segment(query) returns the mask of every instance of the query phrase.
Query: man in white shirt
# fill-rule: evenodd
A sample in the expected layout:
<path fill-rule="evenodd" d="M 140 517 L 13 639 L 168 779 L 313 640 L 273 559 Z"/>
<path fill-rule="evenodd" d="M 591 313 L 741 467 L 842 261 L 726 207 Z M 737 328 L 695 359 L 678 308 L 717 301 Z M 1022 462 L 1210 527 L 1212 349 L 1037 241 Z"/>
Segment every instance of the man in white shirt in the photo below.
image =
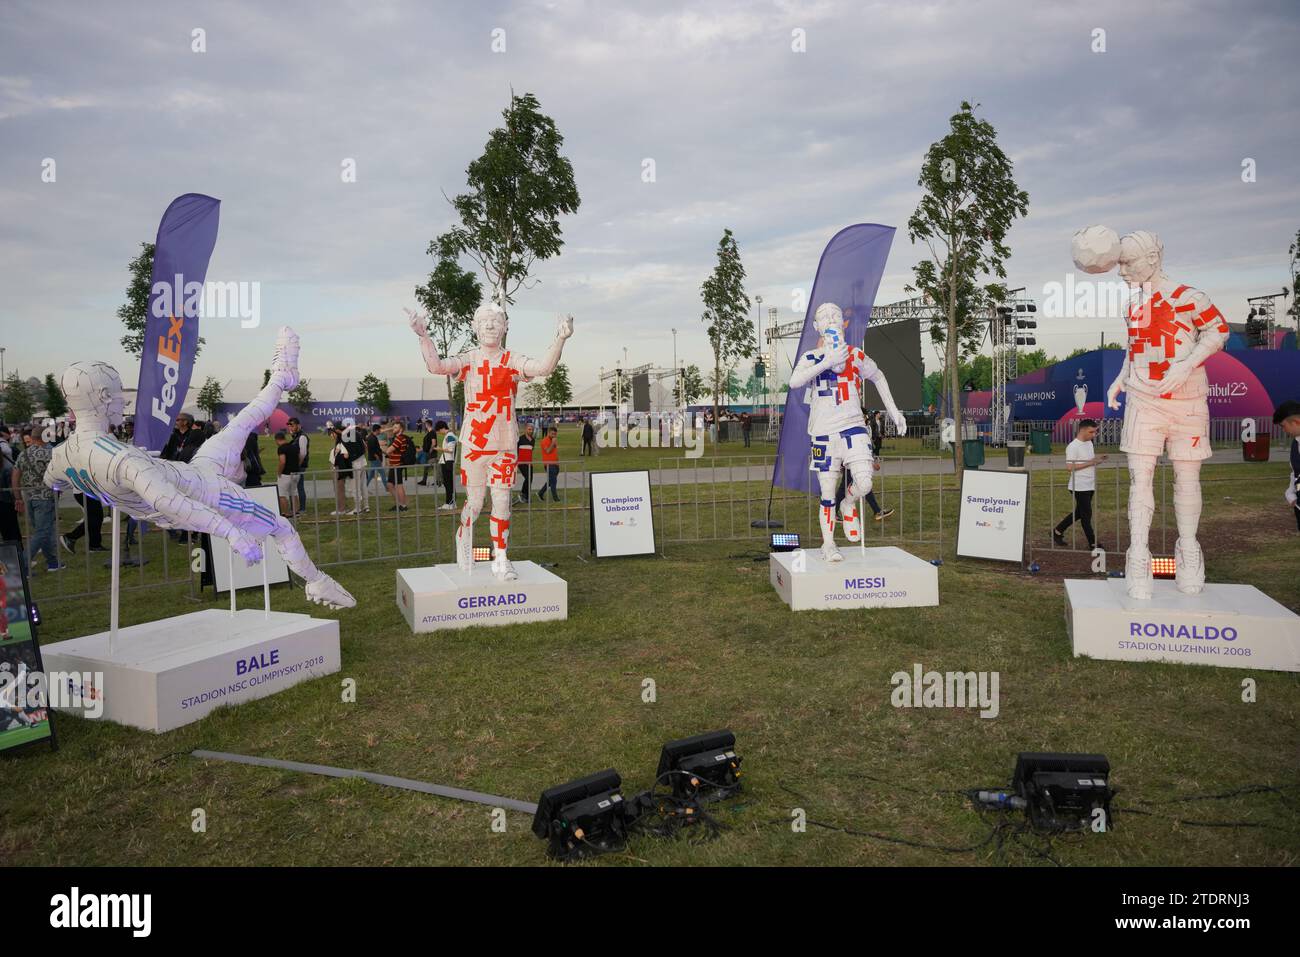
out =
<path fill-rule="evenodd" d="M 1064 532 L 1076 521 L 1080 523 L 1088 542 L 1089 551 L 1096 548 L 1097 543 L 1092 524 L 1092 503 L 1096 487 L 1096 465 L 1107 460 L 1106 455 L 1096 456 L 1092 442 L 1098 431 L 1098 421 L 1084 418 L 1077 423 L 1076 437 L 1066 448 L 1066 467 L 1070 474 L 1068 487 L 1074 497 L 1075 509 L 1058 523 L 1053 530 L 1053 540 L 1057 546 L 1065 546 Z"/>

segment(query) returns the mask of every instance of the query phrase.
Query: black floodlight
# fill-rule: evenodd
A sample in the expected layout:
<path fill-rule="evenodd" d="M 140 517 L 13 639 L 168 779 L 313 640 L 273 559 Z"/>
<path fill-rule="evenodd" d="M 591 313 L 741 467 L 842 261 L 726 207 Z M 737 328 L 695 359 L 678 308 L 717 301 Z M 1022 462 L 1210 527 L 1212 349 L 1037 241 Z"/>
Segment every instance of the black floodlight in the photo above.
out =
<path fill-rule="evenodd" d="M 663 748 L 656 776 L 656 784 L 669 784 L 675 797 L 682 799 L 711 799 L 728 797 L 740 791 L 741 787 L 739 782 L 741 758 L 735 753 L 735 736 L 730 730 L 720 730 L 666 743 Z"/>
<path fill-rule="evenodd" d="M 552 856 L 563 858 L 579 855 L 585 851 L 596 852 L 616 849 L 622 846 L 626 837 L 626 814 L 621 788 L 621 776 L 612 768 L 545 790 L 539 799 L 532 826 L 535 836 L 548 841 L 548 851 Z"/>
<path fill-rule="evenodd" d="M 1013 790 L 1025 800 L 1030 821 L 1038 830 L 1081 830 L 1091 825 L 1095 809 L 1101 808 L 1105 815 L 1106 830 L 1110 830 L 1110 803 L 1114 793 L 1109 784 L 1110 766 L 1108 759 L 1100 754 L 1044 753 L 1019 753 L 1013 777 Z"/>

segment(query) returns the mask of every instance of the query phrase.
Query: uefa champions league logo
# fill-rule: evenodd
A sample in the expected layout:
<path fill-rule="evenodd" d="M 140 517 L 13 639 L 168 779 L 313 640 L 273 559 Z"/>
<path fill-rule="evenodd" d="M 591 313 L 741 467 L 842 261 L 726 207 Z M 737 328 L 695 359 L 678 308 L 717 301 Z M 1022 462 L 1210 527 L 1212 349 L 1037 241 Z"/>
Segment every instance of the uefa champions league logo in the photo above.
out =
<path fill-rule="evenodd" d="M 1073 388 L 1073 392 L 1076 406 L 1078 413 L 1082 415 L 1087 399 L 1087 387 L 1084 372 L 1081 368 L 1077 370 L 1076 379 L 1076 383 Z"/>

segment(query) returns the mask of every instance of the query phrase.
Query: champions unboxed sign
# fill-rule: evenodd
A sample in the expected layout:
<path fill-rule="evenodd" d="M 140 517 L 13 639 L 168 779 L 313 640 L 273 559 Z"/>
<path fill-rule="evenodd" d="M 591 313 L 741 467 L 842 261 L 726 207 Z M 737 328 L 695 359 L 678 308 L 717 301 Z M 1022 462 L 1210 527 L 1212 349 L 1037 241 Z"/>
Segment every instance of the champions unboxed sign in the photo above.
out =
<path fill-rule="evenodd" d="M 1183 595 L 1170 580 L 1154 580 L 1152 599 L 1130 599 L 1122 579 L 1065 580 L 1066 618 L 1075 656 L 1128 661 L 1162 661 L 1269 670 L 1300 671 L 1300 617 L 1251 585 L 1208 583 L 1198 595 Z"/>
<path fill-rule="evenodd" d="M 650 488 L 649 471 L 590 473 L 591 548 L 597 557 L 655 554 L 656 549 Z"/>
<path fill-rule="evenodd" d="M 966 470 L 963 474 L 957 546 L 959 556 L 1018 562 L 1023 560 L 1029 475 L 1023 472 Z"/>

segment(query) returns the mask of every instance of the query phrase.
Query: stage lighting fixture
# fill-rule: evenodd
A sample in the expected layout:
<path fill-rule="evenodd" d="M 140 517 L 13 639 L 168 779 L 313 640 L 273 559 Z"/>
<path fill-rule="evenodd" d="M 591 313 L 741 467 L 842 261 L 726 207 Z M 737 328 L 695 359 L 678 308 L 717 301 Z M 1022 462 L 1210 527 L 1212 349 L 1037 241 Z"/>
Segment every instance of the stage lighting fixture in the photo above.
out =
<path fill-rule="evenodd" d="M 474 562 L 488 562 L 492 560 L 491 548 L 488 546 L 474 546 L 472 550 L 472 557 Z"/>
<path fill-rule="evenodd" d="M 798 550 L 800 546 L 800 537 L 798 533 L 771 533 L 770 540 L 770 547 L 772 552 L 788 552 Z"/>
<path fill-rule="evenodd" d="M 1098 754 L 1042 753 L 1020 753 L 1017 758 L 1013 779 L 1013 791 L 1024 800 L 1030 820 L 1034 827 L 1043 830 L 1078 830 L 1091 826 L 1097 808 L 1104 810 L 1106 827 L 1110 828 L 1110 805 L 1114 792 L 1109 785 L 1110 765 L 1106 757 Z"/>
<path fill-rule="evenodd" d="M 1174 557 L 1155 557 L 1153 556 L 1151 560 L 1151 567 L 1152 577 L 1158 579 L 1174 579 L 1176 571 L 1176 562 Z"/>
<path fill-rule="evenodd" d="M 672 789 L 674 797 L 681 799 L 711 800 L 729 797 L 740 791 L 741 759 L 734 751 L 735 735 L 728 730 L 720 730 L 666 743 L 663 747 L 656 777 L 656 784 L 667 783 Z"/>
<path fill-rule="evenodd" d="M 621 790 L 621 777 L 613 768 L 545 790 L 539 799 L 532 826 L 535 836 L 548 841 L 548 851 L 553 857 L 564 858 L 620 849 L 626 838 L 626 810 Z"/>

